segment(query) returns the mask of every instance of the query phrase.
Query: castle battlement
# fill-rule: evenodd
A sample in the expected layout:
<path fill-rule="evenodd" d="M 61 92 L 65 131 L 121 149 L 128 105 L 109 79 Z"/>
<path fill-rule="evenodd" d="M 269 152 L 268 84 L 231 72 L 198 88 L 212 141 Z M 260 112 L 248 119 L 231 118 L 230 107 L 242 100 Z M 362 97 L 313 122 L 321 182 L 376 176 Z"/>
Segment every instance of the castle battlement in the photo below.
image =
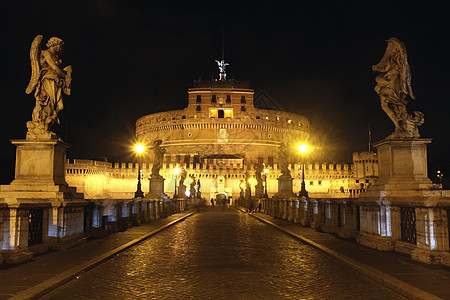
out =
<path fill-rule="evenodd" d="M 66 162 L 66 179 L 69 184 L 78 188 L 79 192 L 84 192 L 87 199 L 91 198 L 96 199 L 104 197 L 118 197 L 122 198 L 126 195 L 132 195 L 136 188 L 138 169 L 138 163 L 132 162 L 113 163 L 93 160 L 75 160 Z M 164 162 L 160 172 L 165 180 L 166 191 L 169 196 L 175 185 L 175 168 L 185 169 L 188 177 L 193 175 L 195 179 L 201 181 L 202 190 L 209 197 L 211 193 L 217 193 L 219 181 L 228 186 L 227 194 L 238 196 L 240 192 L 239 184 L 246 179 L 246 173 L 256 181 L 255 171 L 257 167 L 257 163 L 244 163 L 243 158 L 236 156 L 229 156 L 217 157 L 203 158 L 202 163 L 186 163 Z M 310 193 L 323 196 L 327 195 L 334 198 L 354 196 L 358 194 L 361 189 L 361 182 L 365 188 L 369 183 L 355 178 L 355 164 L 306 162 L 305 179 L 307 188 Z M 278 164 L 274 164 L 265 166 L 269 171 L 267 175 L 268 193 L 273 196 L 277 191 L 278 179 L 282 174 Z M 153 163 L 147 161 L 142 163 L 140 172 L 143 184 L 144 193 L 148 192 L 149 180 Z M 294 191 L 300 189 L 301 164 L 297 163 L 289 165 L 293 179 Z"/>

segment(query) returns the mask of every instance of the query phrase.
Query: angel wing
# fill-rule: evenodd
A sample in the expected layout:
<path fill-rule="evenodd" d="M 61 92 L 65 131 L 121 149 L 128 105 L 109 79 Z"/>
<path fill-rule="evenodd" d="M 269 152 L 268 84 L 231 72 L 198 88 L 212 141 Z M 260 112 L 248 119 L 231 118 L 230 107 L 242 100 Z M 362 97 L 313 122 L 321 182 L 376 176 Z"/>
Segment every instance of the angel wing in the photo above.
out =
<path fill-rule="evenodd" d="M 34 90 L 37 84 L 39 79 L 40 67 L 39 63 L 40 49 L 40 45 L 43 38 L 43 36 L 41 35 L 37 35 L 34 39 L 31 45 L 30 51 L 30 55 L 31 67 L 32 71 L 30 81 L 26 89 L 26 93 L 29 94 Z"/>
<path fill-rule="evenodd" d="M 403 42 L 394 37 L 391 37 L 390 40 L 392 40 L 397 46 L 397 48 L 400 53 L 400 78 L 401 90 L 405 95 L 409 95 L 412 99 L 416 99 L 412 90 L 411 79 L 411 74 L 410 67 L 408 63 L 407 54 L 406 48 Z"/>
<path fill-rule="evenodd" d="M 405 94 L 409 94 L 412 99 L 415 99 L 415 97 L 412 90 L 411 79 L 411 73 L 409 65 L 407 59 L 406 51 L 405 49 L 404 65 L 403 63 L 401 74 L 401 80 L 402 90 Z"/>

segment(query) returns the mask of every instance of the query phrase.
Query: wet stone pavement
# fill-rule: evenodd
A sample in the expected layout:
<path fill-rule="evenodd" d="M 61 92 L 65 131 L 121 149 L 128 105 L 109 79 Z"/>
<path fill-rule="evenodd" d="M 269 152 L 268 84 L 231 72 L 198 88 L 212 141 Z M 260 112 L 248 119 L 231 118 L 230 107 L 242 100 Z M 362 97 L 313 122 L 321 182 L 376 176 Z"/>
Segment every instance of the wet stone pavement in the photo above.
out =
<path fill-rule="evenodd" d="M 244 213 L 232 208 L 225 210 L 218 208 L 207 208 L 120 254 L 55 290 L 41 299 L 286 299 L 403 299 L 401 296 L 358 273 L 316 249 L 290 237 Z"/>

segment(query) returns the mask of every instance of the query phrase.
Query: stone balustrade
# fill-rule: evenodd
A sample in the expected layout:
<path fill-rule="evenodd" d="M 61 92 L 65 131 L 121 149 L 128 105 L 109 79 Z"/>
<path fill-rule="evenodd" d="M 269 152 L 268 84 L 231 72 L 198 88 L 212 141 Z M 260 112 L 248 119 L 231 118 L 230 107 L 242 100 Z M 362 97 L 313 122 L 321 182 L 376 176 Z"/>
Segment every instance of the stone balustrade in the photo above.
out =
<path fill-rule="evenodd" d="M 254 201 L 261 201 L 261 212 L 270 216 L 313 228 L 328 233 L 335 234 L 342 238 L 351 239 L 366 246 L 380 250 L 400 252 L 411 256 L 412 259 L 427 263 L 439 263 L 450 267 L 450 192 L 443 190 L 439 206 L 435 203 L 428 203 L 429 207 L 411 203 L 407 205 L 383 205 L 382 209 L 371 206 L 362 205 L 357 198 L 323 198 L 309 199 L 301 198 L 285 200 L 281 199 L 263 198 Z M 237 204 L 249 208 L 249 200 L 239 200 Z M 363 235 L 365 240 L 360 240 Z"/>

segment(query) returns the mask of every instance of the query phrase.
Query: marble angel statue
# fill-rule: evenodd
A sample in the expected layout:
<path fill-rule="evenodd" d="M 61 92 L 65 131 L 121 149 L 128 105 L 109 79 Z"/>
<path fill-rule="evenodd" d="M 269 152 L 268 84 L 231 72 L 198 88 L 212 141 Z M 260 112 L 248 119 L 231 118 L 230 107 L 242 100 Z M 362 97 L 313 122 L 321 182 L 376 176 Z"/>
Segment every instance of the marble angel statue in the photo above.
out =
<path fill-rule="evenodd" d="M 154 164 L 153 162 L 153 164 L 151 176 L 154 177 L 162 177 L 159 173 L 163 163 L 164 155 L 167 151 L 165 149 L 161 147 L 161 145 L 163 141 L 160 139 L 153 141 Z"/>
<path fill-rule="evenodd" d="M 279 158 L 279 167 L 283 176 L 285 176 L 290 177 L 291 175 L 290 171 L 288 167 L 290 154 L 290 150 L 288 145 L 286 143 L 282 142 L 280 144 L 279 151 L 280 149 Z"/>
<path fill-rule="evenodd" d="M 411 85 L 411 74 L 409 65 L 407 59 L 407 53 L 404 44 L 396 38 L 392 37 L 387 41 L 386 51 L 380 62 L 372 67 L 373 71 L 377 72 L 375 92 L 379 95 L 381 103 L 381 107 L 392 121 L 396 127 L 394 133 L 387 137 L 388 139 L 405 138 L 416 138 L 420 137 L 417 127 L 423 124 L 424 120 L 423 113 L 416 111 L 412 114 L 408 114 L 406 106 L 408 102 L 407 99 L 408 94 L 411 99 L 415 99 Z"/>
<path fill-rule="evenodd" d="M 47 139 L 57 137 L 54 133 L 50 132 L 50 128 L 55 122 L 59 124 L 60 122 L 57 115 L 63 108 L 62 94 L 70 95 L 71 91 L 71 81 L 72 67 L 68 66 L 64 68 L 61 67 L 62 63 L 61 56 L 63 49 L 64 43 L 60 38 L 52 37 L 46 42 L 46 49 L 41 49 L 42 35 L 38 35 L 33 40 L 30 51 L 30 56 L 32 72 L 30 80 L 26 90 L 27 95 L 34 92 L 36 102 L 35 107 L 32 113 L 32 121 L 27 122 L 28 131 L 27 135 L 27 139 Z"/>

